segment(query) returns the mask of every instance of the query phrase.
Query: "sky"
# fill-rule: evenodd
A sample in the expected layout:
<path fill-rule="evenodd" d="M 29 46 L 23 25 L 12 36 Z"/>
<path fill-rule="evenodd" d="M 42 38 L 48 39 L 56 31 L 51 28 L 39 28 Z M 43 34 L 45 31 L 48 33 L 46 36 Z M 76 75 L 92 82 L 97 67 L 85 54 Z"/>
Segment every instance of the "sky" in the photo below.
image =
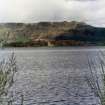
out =
<path fill-rule="evenodd" d="M 98 26 L 105 27 L 105 0 L 0 0 L 0 23 L 7 22 L 16 22 L 29 23 L 33 23 L 43 21 L 80 21 L 85 22 L 89 24 L 94 26 Z"/>

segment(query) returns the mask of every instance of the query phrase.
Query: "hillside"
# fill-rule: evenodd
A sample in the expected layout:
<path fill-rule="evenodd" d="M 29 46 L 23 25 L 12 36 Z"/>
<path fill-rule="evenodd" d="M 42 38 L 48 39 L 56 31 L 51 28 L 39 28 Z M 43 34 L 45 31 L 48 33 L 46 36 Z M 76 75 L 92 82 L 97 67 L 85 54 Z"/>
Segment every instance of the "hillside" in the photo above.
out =
<path fill-rule="evenodd" d="M 5 46 L 63 46 L 80 45 L 105 45 L 105 28 L 94 27 L 81 22 L 77 22 L 73 21 L 71 22 L 43 22 L 31 24 L 17 23 L 1 23 L 0 26 L 0 42 Z"/>

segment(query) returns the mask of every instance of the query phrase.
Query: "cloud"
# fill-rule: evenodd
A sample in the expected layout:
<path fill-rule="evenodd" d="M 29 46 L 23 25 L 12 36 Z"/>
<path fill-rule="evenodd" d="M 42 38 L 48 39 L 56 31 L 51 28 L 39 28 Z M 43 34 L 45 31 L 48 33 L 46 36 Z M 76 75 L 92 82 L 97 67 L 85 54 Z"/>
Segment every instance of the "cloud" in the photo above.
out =
<path fill-rule="evenodd" d="M 76 1 L 83 2 L 92 1 L 90 2 L 94 1 L 98 1 L 96 0 L 64 0 L 68 2 L 69 1 Z"/>
<path fill-rule="evenodd" d="M 105 0 L 0 0 L 0 22 L 31 22 L 48 21 L 73 21 L 71 20 L 80 21 L 84 21 L 90 24 L 97 26 L 105 26 Z"/>

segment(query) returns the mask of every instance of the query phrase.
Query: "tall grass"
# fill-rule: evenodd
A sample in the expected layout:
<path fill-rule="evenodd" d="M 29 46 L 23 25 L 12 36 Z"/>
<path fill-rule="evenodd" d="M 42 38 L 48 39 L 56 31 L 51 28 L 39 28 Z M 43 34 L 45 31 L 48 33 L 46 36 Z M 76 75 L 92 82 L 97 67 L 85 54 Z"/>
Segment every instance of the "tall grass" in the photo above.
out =
<path fill-rule="evenodd" d="M 100 62 L 98 66 L 100 67 L 100 73 L 97 72 L 97 68 L 94 66 L 94 62 L 96 61 L 92 61 L 89 57 L 88 55 L 88 64 L 91 75 L 90 77 L 86 77 L 86 79 L 88 83 L 91 88 L 92 91 L 94 92 L 95 96 L 99 98 L 100 102 L 101 105 L 105 105 L 105 64 L 104 60 L 101 59 L 100 54 L 99 57 L 99 62 Z M 100 77 L 101 75 L 101 78 Z M 101 83 L 100 81 L 101 80 Z"/>
<path fill-rule="evenodd" d="M 4 100 L 6 102 L 7 100 L 7 104 L 6 105 L 13 105 L 11 103 L 12 101 L 8 99 L 6 99 L 6 97 L 8 93 L 9 88 L 13 85 L 14 80 L 14 76 L 17 70 L 16 59 L 15 55 L 14 54 L 13 52 L 10 57 L 7 59 L 3 59 L 0 63 L 0 105 L 4 105 L 3 102 L 4 104 Z"/>

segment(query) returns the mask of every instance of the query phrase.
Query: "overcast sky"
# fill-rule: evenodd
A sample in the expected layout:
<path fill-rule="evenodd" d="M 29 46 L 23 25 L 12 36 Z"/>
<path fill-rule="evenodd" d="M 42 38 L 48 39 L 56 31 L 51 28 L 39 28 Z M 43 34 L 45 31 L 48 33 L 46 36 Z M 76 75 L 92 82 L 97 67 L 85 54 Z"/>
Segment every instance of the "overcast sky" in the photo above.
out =
<path fill-rule="evenodd" d="M 104 26 L 105 28 L 105 0 L 0 0 L 0 22 L 26 22 L 30 23 L 31 22 L 48 21 L 81 21 L 86 22 L 92 25 L 99 26 Z"/>

